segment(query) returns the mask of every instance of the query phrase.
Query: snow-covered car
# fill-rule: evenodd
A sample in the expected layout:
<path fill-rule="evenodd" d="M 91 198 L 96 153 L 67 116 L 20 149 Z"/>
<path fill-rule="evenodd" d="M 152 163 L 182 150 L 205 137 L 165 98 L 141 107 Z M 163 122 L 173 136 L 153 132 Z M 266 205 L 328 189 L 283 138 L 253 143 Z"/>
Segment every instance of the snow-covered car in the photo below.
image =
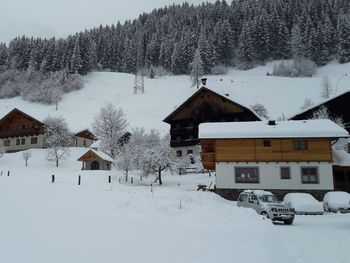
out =
<path fill-rule="evenodd" d="M 313 196 L 307 193 L 287 193 L 284 198 L 283 203 L 293 210 L 296 214 L 301 215 L 299 214 L 306 215 L 321 215 L 324 213 L 323 206 L 320 202 L 316 200 Z"/>
<path fill-rule="evenodd" d="M 261 190 L 246 190 L 241 192 L 238 198 L 237 203 L 237 207 L 246 207 L 254 209 L 258 214 L 264 215 L 272 220 L 273 224 L 278 221 L 283 221 L 284 223 L 289 225 L 293 223 L 294 219 L 294 213 L 286 206 L 277 199 L 275 195 L 270 192 Z"/>
<path fill-rule="evenodd" d="M 337 212 L 339 211 L 343 213 L 350 213 L 350 194 L 346 192 L 340 191 L 332 191 L 327 193 L 326 193 L 323 200 L 323 206 L 325 211 L 328 212 Z"/>

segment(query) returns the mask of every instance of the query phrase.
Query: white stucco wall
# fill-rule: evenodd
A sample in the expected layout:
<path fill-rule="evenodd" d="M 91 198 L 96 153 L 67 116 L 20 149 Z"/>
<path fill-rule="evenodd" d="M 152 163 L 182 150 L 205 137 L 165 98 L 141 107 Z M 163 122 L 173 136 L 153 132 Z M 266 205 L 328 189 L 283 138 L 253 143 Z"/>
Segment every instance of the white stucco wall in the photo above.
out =
<path fill-rule="evenodd" d="M 74 147 L 90 147 L 93 142 L 93 140 L 88 139 L 80 137 L 75 137 L 74 143 Z M 84 140 L 86 141 L 86 145 L 84 145 Z"/>
<path fill-rule="evenodd" d="M 259 163 L 254 162 L 248 163 L 244 162 L 232 163 L 220 162 L 216 164 L 216 187 L 224 189 L 288 189 L 321 190 L 334 190 L 333 179 L 332 164 L 324 162 L 319 163 L 315 162 L 285 163 L 281 162 L 277 163 L 272 162 L 266 163 L 259 162 Z M 253 184 L 243 183 L 235 183 L 235 167 L 259 167 L 259 179 L 260 183 Z M 301 167 L 318 167 L 319 183 L 317 184 L 303 184 L 301 180 Z M 280 174 L 280 167 L 286 167 L 290 167 L 291 175 L 291 179 L 281 179 Z"/>
<path fill-rule="evenodd" d="M 6 140 L 10 140 L 10 146 L 5 146 L 6 151 L 8 152 L 25 150 L 35 148 L 43 148 L 43 143 L 44 137 L 41 133 L 41 135 L 33 136 L 28 136 L 12 138 L 7 138 L 2 140 L 3 142 Z M 16 141 L 17 139 L 21 139 L 24 138 L 25 140 L 25 144 L 16 145 Z M 31 138 L 36 138 L 34 137 L 38 138 L 36 144 L 31 144 Z"/>

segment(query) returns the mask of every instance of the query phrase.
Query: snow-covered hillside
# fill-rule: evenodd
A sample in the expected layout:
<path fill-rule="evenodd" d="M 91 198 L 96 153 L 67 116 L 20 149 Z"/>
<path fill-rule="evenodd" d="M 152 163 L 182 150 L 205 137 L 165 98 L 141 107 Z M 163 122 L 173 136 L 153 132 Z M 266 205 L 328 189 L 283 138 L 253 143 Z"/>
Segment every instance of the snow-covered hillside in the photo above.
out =
<path fill-rule="evenodd" d="M 83 89 L 65 95 L 59 105 L 59 109 L 56 113 L 54 105 L 50 106 L 27 102 L 18 97 L 11 99 L 0 99 L 0 117 L 16 107 L 42 120 L 49 115 L 61 115 L 66 119 L 72 131 L 77 131 L 89 127 L 94 117 L 101 107 L 110 102 L 116 106 L 124 108 L 130 127 L 143 127 L 147 129 L 155 128 L 165 132 L 170 127 L 161 121 L 186 99 L 194 93 L 195 89 L 190 87 L 191 82 L 188 76 L 168 76 L 156 79 L 145 79 L 145 94 L 133 95 L 134 76 L 129 74 L 101 72 L 94 72 L 85 77 L 85 83 Z M 333 62 L 319 69 L 313 78 L 290 78 L 266 76 L 267 72 L 272 72 L 273 64 L 279 62 L 275 61 L 251 70 L 244 71 L 233 69 L 227 75 L 213 76 L 208 76 L 207 87 L 219 92 L 229 95 L 231 99 L 247 106 L 257 103 L 265 105 L 272 119 L 283 116 L 287 117 L 299 112 L 305 98 L 309 98 L 315 103 L 322 101 L 321 94 L 321 82 L 324 74 L 328 75 L 334 91 L 337 87 L 338 94 L 349 88 L 348 84 L 350 79 L 350 63 L 342 65 Z"/>
<path fill-rule="evenodd" d="M 154 178 L 145 179 L 141 182 L 137 173 L 133 172 L 134 184 L 123 184 L 124 177 L 120 171 L 80 171 L 80 163 L 75 160 L 86 150 L 72 147 L 70 158 L 62 162 L 58 168 L 45 160 L 46 150 L 34 150 L 26 168 L 20 153 L 5 154 L 0 160 L 0 201 L 0 262 L 19 263 L 53 263 L 140 262 L 189 262 L 193 263 L 232 262 L 266 262 L 307 263 L 311 262 L 326 263 L 332 262 L 343 263 L 349 262 L 346 252 L 349 241 L 350 215 L 328 214 L 321 216 L 296 216 L 293 226 L 275 225 L 252 210 L 245 208 L 238 208 L 235 202 L 225 200 L 213 193 L 196 191 L 198 183 L 208 183 L 214 180 L 206 174 L 196 174 L 179 176 L 168 173 L 164 176 L 162 186 L 154 185 L 152 193 L 150 186 Z M 51 174 L 56 174 L 56 182 L 51 184 Z M 82 175 L 82 185 L 78 186 L 78 175 Z M 108 175 L 113 177 L 113 184 L 108 184 Z M 6 176 L 9 169 L 11 176 Z M 119 177 L 123 181 L 119 185 Z"/>

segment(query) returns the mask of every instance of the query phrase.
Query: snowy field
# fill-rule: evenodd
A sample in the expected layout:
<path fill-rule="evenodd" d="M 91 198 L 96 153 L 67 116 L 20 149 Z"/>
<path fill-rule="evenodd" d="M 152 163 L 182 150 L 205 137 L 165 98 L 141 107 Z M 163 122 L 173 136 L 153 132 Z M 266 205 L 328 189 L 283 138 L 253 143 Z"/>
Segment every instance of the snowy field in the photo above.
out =
<path fill-rule="evenodd" d="M 20 97 L 0 100 L 0 118 L 16 107 L 41 120 L 49 115 L 53 116 L 58 115 L 63 116 L 67 121 L 71 130 L 75 132 L 90 127 L 94 117 L 99 110 L 109 102 L 124 109 L 129 123 L 129 128 L 134 127 L 154 128 L 164 132 L 168 131 L 169 126 L 161 121 L 195 92 L 195 88 L 190 88 L 191 81 L 188 76 L 168 76 L 156 79 L 145 78 L 145 94 L 133 95 L 134 76 L 130 74 L 101 72 L 95 72 L 84 77 L 84 87 L 79 91 L 68 93 L 59 104 L 57 113 L 54 105 L 49 106 L 23 101 Z M 279 61 L 275 61 L 251 70 L 244 71 L 233 69 L 226 75 L 214 76 L 208 76 L 207 87 L 223 94 L 228 94 L 232 100 L 247 106 L 257 103 L 265 105 L 271 117 L 276 119 L 282 116 L 288 117 L 299 112 L 305 98 L 309 98 L 315 103 L 322 101 L 320 94 L 323 75 L 328 75 L 333 89 L 339 94 L 350 88 L 348 84 L 350 80 L 350 63 L 341 65 L 333 62 L 319 69 L 313 78 L 291 78 L 266 76 L 267 72 L 272 72 L 273 65 Z"/>
<path fill-rule="evenodd" d="M 151 193 L 152 177 L 145 179 L 141 182 L 137 172 L 133 172 L 134 184 L 125 184 L 123 175 L 119 171 L 103 172 L 80 171 L 80 163 L 75 160 L 86 150 L 72 147 L 70 159 L 62 162 L 58 168 L 45 160 L 45 150 L 33 150 L 29 165 L 25 167 L 20 153 L 6 154 L 0 161 L 0 168 L 3 172 L 0 181 L 0 262 L 13 263 L 53 263 L 72 262 L 76 263 L 117 262 L 211 262 L 278 262 L 319 263 L 333 262 L 342 263 L 349 262 L 347 252 L 350 236 L 350 215 L 334 214 L 326 214 L 322 216 L 296 216 L 293 226 L 275 225 L 256 214 L 253 210 L 237 207 L 235 202 L 227 201 L 212 193 L 195 191 L 198 183 L 209 184 L 214 178 L 204 174 L 196 174 L 181 176 L 166 174 L 163 179 L 164 186 L 154 186 Z M 82 175 L 82 186 L 77 186 L 78 175 Z M 51 184 L 51 174 L 56 174 L 56 182 Z M 108 175 L 113 177 L 113 184 L 108 184 Z M 9 169 L 11 176 L 6 176 Z"/>

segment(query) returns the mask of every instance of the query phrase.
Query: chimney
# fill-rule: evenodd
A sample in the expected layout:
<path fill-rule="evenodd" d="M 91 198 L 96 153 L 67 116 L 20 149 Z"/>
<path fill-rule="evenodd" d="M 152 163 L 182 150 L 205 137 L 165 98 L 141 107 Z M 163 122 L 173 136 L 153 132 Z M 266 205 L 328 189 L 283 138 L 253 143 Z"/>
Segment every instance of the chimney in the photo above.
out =
<path fill-rule="evenodd" d="M 201 78 L 201 81 L 204 87 L 206 86 L 207 78 Z"/>
<path fill-rule="evenodd" d="M 277 125 L 276 124 L 276 121 L 274 120 L 269 120 L 268 123 L 268 125 L 273 126 Z"/>

